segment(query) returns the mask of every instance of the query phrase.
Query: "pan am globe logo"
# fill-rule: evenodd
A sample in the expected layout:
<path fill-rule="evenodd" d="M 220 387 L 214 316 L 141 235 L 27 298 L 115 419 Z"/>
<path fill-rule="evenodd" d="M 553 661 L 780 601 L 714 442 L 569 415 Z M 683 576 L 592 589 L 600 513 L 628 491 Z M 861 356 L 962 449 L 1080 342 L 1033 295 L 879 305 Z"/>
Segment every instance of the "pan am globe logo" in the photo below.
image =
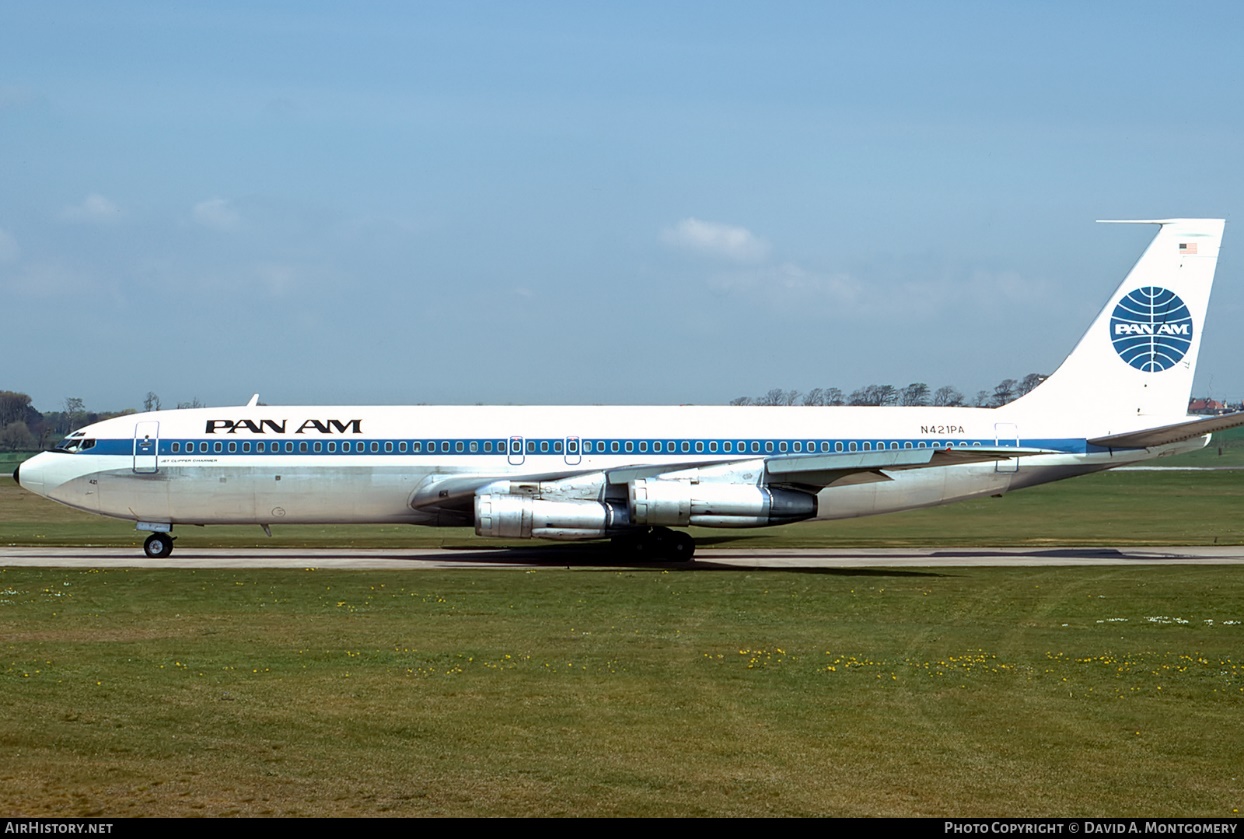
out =
<path fill-rule="evenodd" d="M 1193 324 L 1190 312 L 1178 295 L 1164 288 L 1150 286 L 1137 289 L 1129 293 L 1117 304 L 1110 321 L 1110 337 L 1116 351 L 1123 360 L 1135 369 L 1145 372 L 1160 372 L 1168 369 L 1184 358 L 1192 343 Z"/>

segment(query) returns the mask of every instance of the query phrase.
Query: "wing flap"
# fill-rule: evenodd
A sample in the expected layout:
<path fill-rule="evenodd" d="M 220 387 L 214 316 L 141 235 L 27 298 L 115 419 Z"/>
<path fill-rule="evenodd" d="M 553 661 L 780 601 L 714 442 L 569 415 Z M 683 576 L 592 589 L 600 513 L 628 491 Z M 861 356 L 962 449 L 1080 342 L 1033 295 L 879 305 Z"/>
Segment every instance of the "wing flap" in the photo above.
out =
<path fill-rule="evenodd" d="M 822 487 L 893 480 L 885 473 L 912 469 L 937 468 L 958 465 L 1003 460 L 1012 458 L 1057 453 L 1051 450 L 1021 447 L 967 447 L 940 449 L 911 449 L 770 457 L 766 462 L 766 474 L 770 483 L 789 483 Z"/>

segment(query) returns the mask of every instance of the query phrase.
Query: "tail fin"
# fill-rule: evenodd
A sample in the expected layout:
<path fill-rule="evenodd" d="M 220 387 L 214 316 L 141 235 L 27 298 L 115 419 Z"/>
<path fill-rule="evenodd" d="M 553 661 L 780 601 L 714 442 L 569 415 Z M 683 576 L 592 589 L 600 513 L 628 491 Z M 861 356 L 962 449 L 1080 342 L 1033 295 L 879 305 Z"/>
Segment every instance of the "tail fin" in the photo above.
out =
<path fill-rule="evenodd" d="M 1160 224 L 1159 232 L 1070 355 L 1047 381 L 1007 408 L 1055 415 L 1073 413 L 1082 418 L 1122 420 L 1128 417 L 1185 417 L 1225 221 L 1218 219 L 1171 219 L 1114 223 Z"/>

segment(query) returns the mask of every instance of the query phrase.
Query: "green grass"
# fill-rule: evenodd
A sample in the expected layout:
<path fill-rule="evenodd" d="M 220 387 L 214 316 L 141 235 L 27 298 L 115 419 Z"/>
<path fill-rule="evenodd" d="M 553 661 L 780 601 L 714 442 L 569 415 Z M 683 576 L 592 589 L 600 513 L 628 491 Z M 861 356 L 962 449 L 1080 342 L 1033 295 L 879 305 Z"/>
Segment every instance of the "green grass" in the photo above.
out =
<path fill-rule="evenodd" d="M 10 816 L 249 815 L 450 815 L 1235 816 L 1243 803 L 1239 772 L 1244 704 L 1244 580 L 1235 569 L 1115 567 L 793 572 L 543 570 L 380 572 L 0 570 L 0 811 Z"/>
<path fill-rule="evenodd" d="M 1172 471 L 1111 472 L 1029 489 L 1004 496 L 891 515 L 743 531 L 693 530 L 701 546 L 744 548 L 967 546 L 1034 546 L 1069 545 L 1100 546 L 1244 544 L 1244 471 Z M 271 540 L 257 527 L 176 527 L 179 550 L 194 547 L 332 547 L 399 548 L 448 546 L 482 548 L 533 543 L 480 539 L 468 528 L 435 529 L 403 526 L 276 526 Z M 132 524 L 77 512 L 23 491 L 9 479 L 0 478 L 0 545 L 101 546 L 138 546 L 142 539 Z"/>

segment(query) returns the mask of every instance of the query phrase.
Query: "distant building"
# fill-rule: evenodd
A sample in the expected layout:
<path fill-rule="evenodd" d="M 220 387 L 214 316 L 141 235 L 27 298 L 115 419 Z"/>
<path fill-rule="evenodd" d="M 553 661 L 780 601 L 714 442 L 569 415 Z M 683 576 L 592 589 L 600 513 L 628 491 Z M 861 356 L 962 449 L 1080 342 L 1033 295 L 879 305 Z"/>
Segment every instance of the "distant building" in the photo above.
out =
<path fill-rule="evenodd" d="M 1207 415 L 1218 415 L 1227 413 L 1229 409 L 1226 404 L 1220 401 L 1211 399 L 1191 399 L 1188 410 L 1190 414 Z"/>

